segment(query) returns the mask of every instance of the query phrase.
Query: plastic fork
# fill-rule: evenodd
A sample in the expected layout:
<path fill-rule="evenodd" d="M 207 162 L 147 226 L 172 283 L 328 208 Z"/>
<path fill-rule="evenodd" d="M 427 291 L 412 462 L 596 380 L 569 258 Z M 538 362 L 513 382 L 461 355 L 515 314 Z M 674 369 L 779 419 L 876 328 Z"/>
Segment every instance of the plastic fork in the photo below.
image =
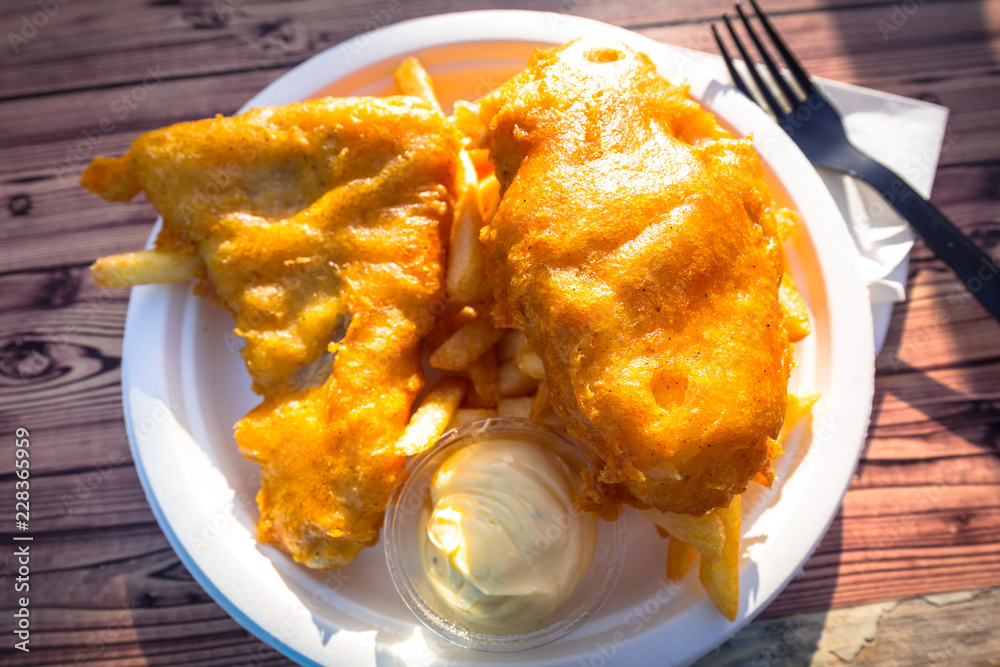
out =
<path fill-rule="evenodd" d="M 995 319 L 1000 321 L 1000 270 L 992 259 L 931 203 L 914 190 L 903 178 L 857 149 L 848 139 L 839 113 L 814 85 L 804 69 L 774 28 L 755 0 L 750 0 L 759 21 L 788 71 L 786 76 L 765 48 L 758 31 L 754 27 L 738 1 L 734 7 L 773 83 L 766 83 L 753 62 L 743 41 L 737 34 L 730 16 L 723 14 L 722 19 L 760 96 L 755 97 L 738 71 L 714 24 L 711 29 L 735 86 L 744 94 L 775 117 L 779 124 L 813 164 L 851 175 L 866 182 L 877 190 L 886 201 L 901 214 L 924 241 L 955 273 Z"/>

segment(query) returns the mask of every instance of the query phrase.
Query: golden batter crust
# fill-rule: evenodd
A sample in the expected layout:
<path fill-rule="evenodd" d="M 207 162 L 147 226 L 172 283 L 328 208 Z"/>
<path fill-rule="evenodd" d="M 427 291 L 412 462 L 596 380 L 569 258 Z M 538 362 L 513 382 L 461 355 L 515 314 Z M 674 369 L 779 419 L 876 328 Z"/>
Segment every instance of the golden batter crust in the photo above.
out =
<path fill-rule="evenodd" d="M 764 465 L 769 443 L 782 425 L 791 357 L 777 294 L 784 264 L 772 198 L 749 140 L 735 140 L 682 89 L 658 76 L 650 59 L 623 46 L 584 39 L 536 55 L 527 68 L 480 102 L 480 115 L 503 194 L 496 215 L 482 232 L 495 282 L 495 325 L 522 329 L 543 360 L 553 407 L 570 431 L 604 460 L 601 483 L 624 486 L 638 502 L 661 510 L 701 514 L 728 505 Z"/>
<path fill-rule="evenodd" d="M 236 333 L 246 341 L 245 362 L 263 402 L 236 425 L 236 439 L 243 454 L 262 467 L 258 537 L 314 568 L 344 565 L 362 548 L 376 543 L 389 496 L 403 477 L 405 460 L 392 449 L 408 422 L 411 404 L 423 385 L 419 340 L 433 322 L 430 306 L 442 287 L 444 248 L 451 219 L 458 143 L 457 131 L 427 104 L 412 98 L 326 99 L 252 111 L 240 116 L 183 123 L 141 135 L 121 159 L 97 158 L 83 175 L 82 185 L 108 199 L 127 200 L 142 190 L 165 220 L 157 246 L 197 253 L 205 263 L 208 284 L 202 292 L 213 293 L 236 316 Z M 330 343 L 336 329 L 350 321 L 342 341 Z M 310 386 L 309 369 L 320 376 L 320 385 Z M 330 372 L 324 352 L 335 352 Z"/>

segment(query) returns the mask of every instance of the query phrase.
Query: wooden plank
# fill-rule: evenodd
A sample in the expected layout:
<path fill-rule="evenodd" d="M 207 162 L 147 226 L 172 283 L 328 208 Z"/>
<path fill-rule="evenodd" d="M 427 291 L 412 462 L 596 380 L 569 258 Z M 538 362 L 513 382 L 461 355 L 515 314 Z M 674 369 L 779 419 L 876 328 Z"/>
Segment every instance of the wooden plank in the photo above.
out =
<path fill-rule="evenodd" d="M 31 515 L 33 524 L 41 527 L 39 535 L 85 527 L 92 529 L 150 523 L 154 520 L 131 460 L 126 457 L 111 457 L 114 459 L 69 473 L 36 478 L 31 488 Z M 0 488 L 13 497 L 15 487 L 13 479 L 0 483 Z"/>
<path fill-rule="evenodd" d="M 32 555 L 32 572 L 39 574 L 39 580 L 54 570 L 72 569 L 87 570 L 113 561 L 133 559 L 160 552 L 169 551 L 170 547 L 156 523 L 103 527 L 100 532 L 100 539 L 95 539 L 94 533 L 83 526 L 74 531 L 45 534 L 44 523 L 32 523 L 32 532 L 35 537 Z M 13 606 L 13 602 L 6 599 L 1 604 Z"/>
<path fill-rule="evenodd" d="M 967 362 L 986 362 L 1000 358 L 1000 341 L 996 334 L 996 323 L 950 271 L 934 259 L 934 269 L 913 269 L 908 282 L 908 300 L 895 306 L 889 333 L 877 361 L 878 381 L 892 384 L 889 378 L 892 374 L 939 368 L 953 362 L 957 354 Z"/>
<path fill-rule="evenodd" d="M 996 226 L 1000 219 L 1000 157 L 986 163 L 946 165 L 939 166 L 935 178 L 932 200 L 936 205 L 949 211 L 949 217 L 957 224 L 964 227 L 966 223 L 988 223 L 976 240 L 995 251 L 1000 243 L 1000 231 Z M 966 89 L 973 94 L 980 93 L 980 88 Z M 946 148 L 942 154 L 947 155 L 950 150 Z M 947 136 L 944 145 L 949 145 Z"/>
<path fill-rule="evenodd" d="M 32 583 L 32 589 L 39 603 L 49 609 L 91 609 L 97 612 L 112 612 L 116 615 L 122 610 L 182 607 L 186 604 L 208 603 L 211 599 L 178 560 L 162 535 L 157 548 L 128 559 L 107 558 L 89 568 L 62 568 L 49 571 Z M 75 629 L 98 626 L 88 618 L 72 619 L 74 623 L 51 623 L 51 628 Z M 152 528 L 154 523 L 136 525 L 136 536 Z"/>
<path fill-rule="evenodd" d="M 39 623 L 32 635 L 32 659 L 18 664 L 79 664 L 77 658 L 96 664 L 133 664 L 130 660 L 149 660 L 147 664 L 211 664 L 215 659 L 249 658 L 261 645 L 214 603 L 179 563 L 162 536 L 158 535 L 160 548 L 147 554 L 126 559 L 110 558 L 86 568 L 61 568 L 32 579 L 32 598 L 41 602 L 32 609 Z M 260 657 L 276 658 L 275 654 L 261 652 Z M 52 547 L 43 542 L 37 552 Z M 154 524 L 150 524 L 150 532 L 159 533 Z"/>
<path fill-rule="evenodd" d="M 980 363 L 967 369 L 948 369 L 922 373 L 914 371 L 898 374 L 882 374 L 877 377 L 870 440 L 864 457 L 869 460 L 890 460 L 921 459 L 996 453 L 998 443 L 998 432 L 996 425 L 1000 419 L 1000 381 L 998 375 L 1000 363 Z"/>
<path fill-rule="evenodd" d="M 992 451 L 976 455 L 935 459 L 918 459 L 906 461 L 881 461 L 867 457 L 860 462 L 857 472 L 850 486 L 851 491 L 869 488 L 883 488 L 905 486 L 931 486 L 944 483 L 951 485 L 1000 483 L 1000 459 Z"/>
<path fill-rule="evenodd" d="M 165 79 L 147 90 L 143 99 L 123 108 L 117 102 L 132 91 L 128 85 L 53 94 L 42 100 L 28 98 L 2 102 L 8 121 L 0 130 L 0 143 L 8 160 L 24 166 L 32 165 L 29 172 L 14 170 L 9 162 L 3 165 L 4 173 L 32 177 L 47 173 L 62 176 L 66 166 L 82 166 L 96 154 L 115 155 L 125 151 L 134 137 L 143 131 L 183 121 L 233 113 L 253 96 L 287 70 L 273 69 L 266 71 L 253 71 L 184 79 Z"/>
<path fill-rule="evenodd" d="M 974 511 L 1000 509 L 1000 480 L 992 480 L 989 484 L 952 484 L 944 481 L 931 485 L 851 489 L 845 497 L 841 512 L 845 519 L 886 516 L 905 516 L 910 519 L 909 524 L 916 520 L 916 514 L 939 512 L 957 513 L 965 510 Z"/>
<path fill-rule="evenodd" d="M 794 579 L 761 616 L 768 617 L 847 606 L 933 593 L 969 589 L 1000 581 L 1000 547 L 994 544 L 985 546 L 931 547 L 916 549 L 901 549 L 885 554 L 883 560 L 873 561 L 870 553 L 844 552 L 836 555 L 831 562 L 821 566 L 822 558 L 816 557 L 807 564 L 802 576 Z"/>
<path fill-rule="evenodd" d="M 67 3 L 15 53 L 11 45 L 0 52 L 0 99 L 80 88 L 83 81 L 90 88 L 142 83 L 146 67 L 159 68 L 167 77 L 176 78 L 258 69 L 292 66 L 325 49 L 352 38 L 361 49 L 365 34 L 373 29 L 418 17 L 460 10 L 490 9 L 496 5 L 488 0 L 466 0 L 458 6 L 447 0 L 405 0 L 375 4 L 358 0 L 341 1 L 333 5 L 323 0 L 300 0 L 292 11 L 280 1 L 225 0 L 181 4 L 132 0 L 116 3 L 113 23 L 102 15 L 102 10 L 88 3 Z M 652 4 L 639 0 L 616 2 L 589 0 L 552 0 L 542 3 L 519 0 L 507 4 L 508 8 L 530 9 L 588 17 L 623 26 L 647 26 L 673 22 L 708 21 L 733 8 L 730 0 L 690 0 Z M 806 11 L 859 4 L 861 0 L 842 0 L 825 4 L 816 0 L 785 0 L 768 4 L 769 12 Z M 25 16 L 30 21 L 39 8 L 32 0 L 17 0 L 5 4 L 0 14 L 3 25 L 22 26 Z"/>

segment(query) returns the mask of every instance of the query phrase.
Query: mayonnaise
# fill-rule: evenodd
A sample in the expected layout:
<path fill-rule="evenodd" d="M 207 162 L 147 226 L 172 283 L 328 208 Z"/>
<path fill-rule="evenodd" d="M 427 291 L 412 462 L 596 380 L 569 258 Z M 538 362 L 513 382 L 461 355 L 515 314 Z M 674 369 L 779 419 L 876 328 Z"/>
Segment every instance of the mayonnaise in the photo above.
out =
<path fill-rule="evenodd" d="M 420 553 L 425 573 L 436 590 L 453 608 L 476 620 L 507 625 L 529 624 L 542 619 L 566 600 L 589 569 L 595 549 L 597 528 L 595 518 L 574 508 L 573 499 L 579 489 L 579 478 L 559 456 L 534 443 L 509 439 L 486 440 L 464 447 L 447 459 L 432 479 L 430 509 L 425 509 L 420 531 Z"/>

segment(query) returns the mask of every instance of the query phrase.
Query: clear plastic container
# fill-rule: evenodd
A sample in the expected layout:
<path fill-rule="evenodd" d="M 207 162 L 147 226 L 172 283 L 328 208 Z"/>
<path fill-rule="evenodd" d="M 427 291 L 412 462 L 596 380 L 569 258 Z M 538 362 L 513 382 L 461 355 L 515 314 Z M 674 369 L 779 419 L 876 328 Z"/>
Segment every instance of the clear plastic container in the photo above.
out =
<path fill-rule="evenodd" d="M 440 466 L 456 451 L 473 443 L 500 438 L 527 440 L 557 455 L 575 472 L 596 463 L 581 445 L 565 435 L 528 420 L 509 418 L 494 418 L 466 424 L 445 434 L 431 449 L 415 458 L 408 466 L 410 476 L 386 511 L 385 545 L 389 569 L 395 585 L 406 604 L 422 623 L 442 637 L 463 647 L 492 652 L 513 652 L 537 647 L 554 641 L 570 633 L 598 612 L 617 583 L 624 561 L 625 539 L 625 523 L 623 515 L 613 522 L 598 520 L 595 552 L 590 566 L 570 596 L 557 608 L 538 622 L 508 626 L 476 620 L 457 610 L 442 598 L 428 579 L 423 568 L 418 546 L 418 531 L 424 530 L 422 515 L 429 510 L 431 479 Z"/>

